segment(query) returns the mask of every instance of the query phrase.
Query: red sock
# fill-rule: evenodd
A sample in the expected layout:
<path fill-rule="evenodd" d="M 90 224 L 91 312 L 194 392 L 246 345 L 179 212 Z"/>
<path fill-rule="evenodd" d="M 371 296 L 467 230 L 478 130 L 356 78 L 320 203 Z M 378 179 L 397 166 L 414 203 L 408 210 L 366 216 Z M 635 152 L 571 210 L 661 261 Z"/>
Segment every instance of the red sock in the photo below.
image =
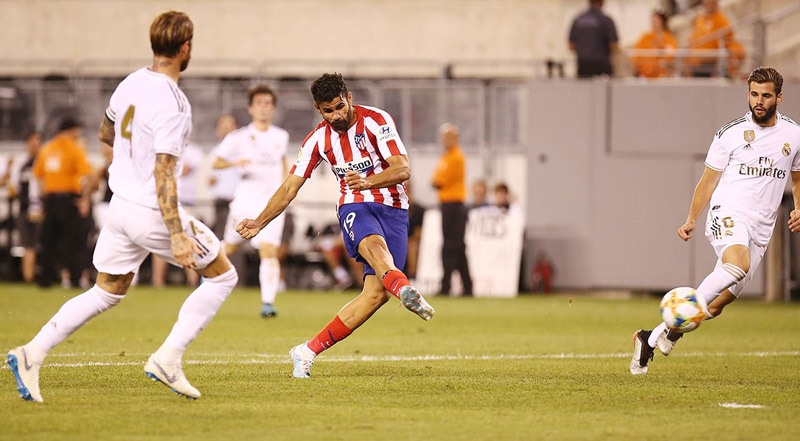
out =
<path fill-rule="evenodd" d="M 309 348 L 316 354 L 318 354 L 334 345 L 334 344 L 350 335 L 352 332 L 341 320 L 337 315 L 333 320 L 312 339 L 307 344 Z"/>
<path fill-rule="evenodd" d="M 411 285 L 408 279 L 404 273 L 398 270 L 390 270 L 385 273 L 382 278 L 382 282 L 385 288 L 389 291 L 394 295 L 399 298 L 399 291 L 403 286 Z"/>

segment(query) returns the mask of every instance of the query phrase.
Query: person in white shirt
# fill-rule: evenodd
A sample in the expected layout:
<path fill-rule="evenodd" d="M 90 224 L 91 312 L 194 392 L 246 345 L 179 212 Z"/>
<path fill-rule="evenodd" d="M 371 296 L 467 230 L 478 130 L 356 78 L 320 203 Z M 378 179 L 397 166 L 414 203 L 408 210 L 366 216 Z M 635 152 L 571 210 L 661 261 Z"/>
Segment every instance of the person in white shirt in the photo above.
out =
<path fill-rule="evenodd" d="M 223 236 L 225 224 L 229 211 L 229 205 L 233 198 L 235 190 L 240 181 L 240 173 L 234 168 L 221 169 L 211 170 L 209 181 L 209 188 L 214 199 L 214 222 L 211 228 L 218 237 Z M 219 143 L 231 132 L 237 129 L 238 127 L 235 117 L 230 114 L 224 114 L 217 118 L 216 129 L 217 138 Z M 216 157 L 216 147 L 211 153 L 211 158 Z"/>
<path fill-rule="evenodd" d="M 289 135 L 287 131 L 272 124 L 277 101 L 275 92 L 266 85 L 258 84 L 247 90 L 248 110 L 252 122 L 246 126 L 229 133 L 215 150 L 213 168 L 219 170 L 237 169 L 240 173 L 241 179 L 230 205 L 223 238 L 227 254 L 232 254 L 244 240 L 236 231 L 236 227 L 243 219 L 256 217 L 270 197 L 280 186 L 287 173 L 285 155 L 288 147 Z M 258 250 L 260 259 L 259 276 L 262 303 L 261 316 L 266 318 L 278 315 L 274 305 L 280 282 L 280 266 L 278 256 L 285 216 L 281 214 L 249 241 Z"/>
<path fill-rule="evenodd" d="M 705 162 L 706 168 L 695 190 L 686 221 L 678 230 L 679 237 L 685 241 L 692 239 L 698 217 L 710 202 L 706 223 L 705 234 L 718 256 L 715 268 L 696 289 L 708 319 L 719 316 L 725 307 L 737 298 L 760 264 L 773 231 L 787 181 L 791 175 L 794 206 L 788 225 L 792 232 L 800 232 L 800 125 L 776 111 L 782 100 L 783 78 L 777 70 L 767 67 L 758 67 L 748 77 L 748 100 L 749 112 L 725 125 L 714 136 Z M 634 334 L 634 353 L 630 365 L 631 374 L 646 374 L 656 346 L 664 355 L 669 355 L 675 344 L 683 334 L 668 330 L 664 322 L 651 331 L 642 329 Z"/>
<path fill-rule="evenodd" d="M 180 173 L 180 159 L 186 147 L 191 129 L 191 106 L 177 84 L 180 73 L 188 66 L 192 48 L 193 24 L 186 14 L 169 10 L 156 17 L 149 30 L 154 63 L 132 73 L 120 83 L 112 95 L 99 134 L 100 141 L 113 146 L 113 159 L 109 169 L 109 184 L 113 194 L 109 209 L 109 220 L 100 233 L 92 260 L 98 272 L 96 286 L 67 301 L 30 342 L 8 352 L 7 361 L 16 381 L 17 389 L 23 399 L 42 402 L 39 386 L 39 370 L 48 352 L 95 316 L 118 304 L 124 297 L 137 269 L 148 254 L 154 253 L 177 265 L 196 269 L 205 281 L 191 293 L 182 306 L 175 324 L 161 347 L 149 357 L 144 367 L 147 377 L 161 382 L 180 395 L 195 399 L 202 395 L 189 383 L 182 370 L 182 356 L 187 346 L 210 321 L 236 284 L 238 277 L 216 238 L 208 227 L 184 212 L 178 203 L 177 177 Z"/>

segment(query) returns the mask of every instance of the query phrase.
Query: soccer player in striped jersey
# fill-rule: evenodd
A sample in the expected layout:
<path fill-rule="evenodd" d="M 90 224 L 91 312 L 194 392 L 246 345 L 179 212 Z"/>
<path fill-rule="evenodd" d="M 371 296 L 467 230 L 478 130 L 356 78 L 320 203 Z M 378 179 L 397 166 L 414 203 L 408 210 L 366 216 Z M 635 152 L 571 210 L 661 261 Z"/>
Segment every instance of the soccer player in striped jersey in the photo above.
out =
<path fill-rule="evenodd" d="M 776 111 L 782 100 L 782 77 L 774 68 L 758 67 L 748 77 L 748 103 L 750 112 L 722 127 L 713 138 L 705 163 L 706 168 L 695 190 L 686 221 L 678 230 L 679 237 L 686 242 L 692 238 L 697 219 L 709 203 L 705 233 L 718 257 L 715 268 L 697 288 L 698 295 L 704 299 L 707 306 L 704 311 L 708 319 L 721 315 L 724 307 L 734 301 L 752 277 L 763 257 L 773 231 L 787 179 L 791 176 L 794 207 L 787 225 L 792 232 L 800 232 L 800 126 L 788 117 Z M 667 329 L 662 322 L 652 330 L 639 330 L 634 335 L 634 353 L 630 365 L 631 374 L 646 374 L 656 346 L 665 356 L 669 354 L 682 334 Z"/>
<path fill-rule="evenodd" d="M 340 195 L 338 202 L 338 215 L 345 244 L 349 255 L 364 264 L 364 287 L 360 295 L 343 307 L 329 324 L 310 340 L 291 349 L 290 353 L 294 366 L 293 377 L 306 379 L 316 356 L 353 332 L 394 295 L 408 309 L 427 321 L 434 315 L 434 310 L 410 283 L 402 270 L 406 259 L 408 224 L 408 198 L 402 183 L 411 176 L 407 153 L 390 115 L 381 109 L 353 104 L 352 96 L 340 74 L 325 74 L 313 82 L 311 89 L 315 107 L 324 119 L 304 140 L 297 160 L 281 185 L 256 219 L 245 219 L 236 228 L 245 240 L 254 237 L 268 224 L 283 212 L 318 165 L 325 160 L 339 179 Z"/>

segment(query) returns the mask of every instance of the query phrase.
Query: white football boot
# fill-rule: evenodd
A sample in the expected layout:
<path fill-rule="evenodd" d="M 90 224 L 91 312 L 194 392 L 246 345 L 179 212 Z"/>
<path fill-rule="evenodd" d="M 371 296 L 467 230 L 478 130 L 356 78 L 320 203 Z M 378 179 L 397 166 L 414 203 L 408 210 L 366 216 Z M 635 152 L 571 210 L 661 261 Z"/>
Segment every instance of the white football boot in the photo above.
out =
<path fill-rule="evenodd" d="M 435 313 L 434 308 L 428 304 L 426 300 L 419 293 L 417 289 L 410 285 L 406 285 L 401 288 L 399 292 L 399 297 L 403 306 L 416 314 L 421 318 L 426 321 L 430 320 Z"/>
<path fill-rule="evenodd" d="M 197 399 L 201 397 L 201 393 L 189 383 L 184 374 L 182 368 L 180 361 L 176 363 L 163 363 L 157 358 L 155 353 L 149 357 L 147 362 L 144 367 L 145 375 L 155 381 L 160 382 L 168 386 L 176 393 L 181 396 L 192 399 Z"/>
<path fill-rule="evenodd" d="M 296 346 L 291 349 L 289 353 L 293 364 L 293 378 L 310 378 L 310 370 L 314 362 L 316 355 L 307 346 L 307 342 Z"/>
<path fill-rule="evenodd" d="M 41 365 L 31 362 L 24 346 L 21 346 L 9 351 L 7 355 L 6 361 L 15 378 L 17 389 L 21 398 L 30 401 L 43 402 L 39 387 L 39 372 Z"/>

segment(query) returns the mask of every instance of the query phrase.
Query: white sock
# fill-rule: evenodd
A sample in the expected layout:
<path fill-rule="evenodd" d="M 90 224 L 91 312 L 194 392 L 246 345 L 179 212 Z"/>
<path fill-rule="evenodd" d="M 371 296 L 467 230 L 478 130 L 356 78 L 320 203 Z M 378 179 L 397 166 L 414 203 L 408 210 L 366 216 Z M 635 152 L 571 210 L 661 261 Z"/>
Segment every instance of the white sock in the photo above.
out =
<path fill-rule="evenodd" d="M 349 275 L 347 271 L 341 266 L 337 266 L 339 267 L 334 268 L 332 272 L 337 282 L 345 282 L 349 281 Z"/>
<path fill-rule="evenodd" d="M 274 304 L 280 281 L 280 264 L 278 258 L 264 258 L 260 260 L 259 275 L 259 279 L 261 291 L 262 304 Z"/>
<path fill-rule="evenodd" d="M 47 322 L 33 339 L 43 350 L 45 355 L 55 346 L 68 337 L 92 318 L 116 305 L 123 299 L 125 295 L 114 295 L 104 290 L 95 284 L 92 288 L 64 303 L 58 312 Z"/>
<path fill-rule="evenodd" d="M 203 283 L 192 292 L 181 307 L 177 320 L 165 342 L 181 355 L 189 343 L 193 341 L 214 316 L 222 304 L 236 285 L 238 278 L 235 268 L 231 268 L 229 271 L 213 278 L 203 278 Z"/>
<path fill-rule="evenodd" d="M 735 285 L 745 278 L 746 272 L 734 264 L 728 263 L 723 263 L 715 268 L 703 281 L 696 290 L 697 294 L 705 300 L 706 305 L 710 304 L 721 292 Z"/>
<path fill-rule="evenodd" d="M 659 335 L 663 333 L 666 328 L 667 328 L 666 323 L 662 322 L 652 330 L 647 342 L 650 347 L 653 348 L 656 346 L 656 342 Z"/>

